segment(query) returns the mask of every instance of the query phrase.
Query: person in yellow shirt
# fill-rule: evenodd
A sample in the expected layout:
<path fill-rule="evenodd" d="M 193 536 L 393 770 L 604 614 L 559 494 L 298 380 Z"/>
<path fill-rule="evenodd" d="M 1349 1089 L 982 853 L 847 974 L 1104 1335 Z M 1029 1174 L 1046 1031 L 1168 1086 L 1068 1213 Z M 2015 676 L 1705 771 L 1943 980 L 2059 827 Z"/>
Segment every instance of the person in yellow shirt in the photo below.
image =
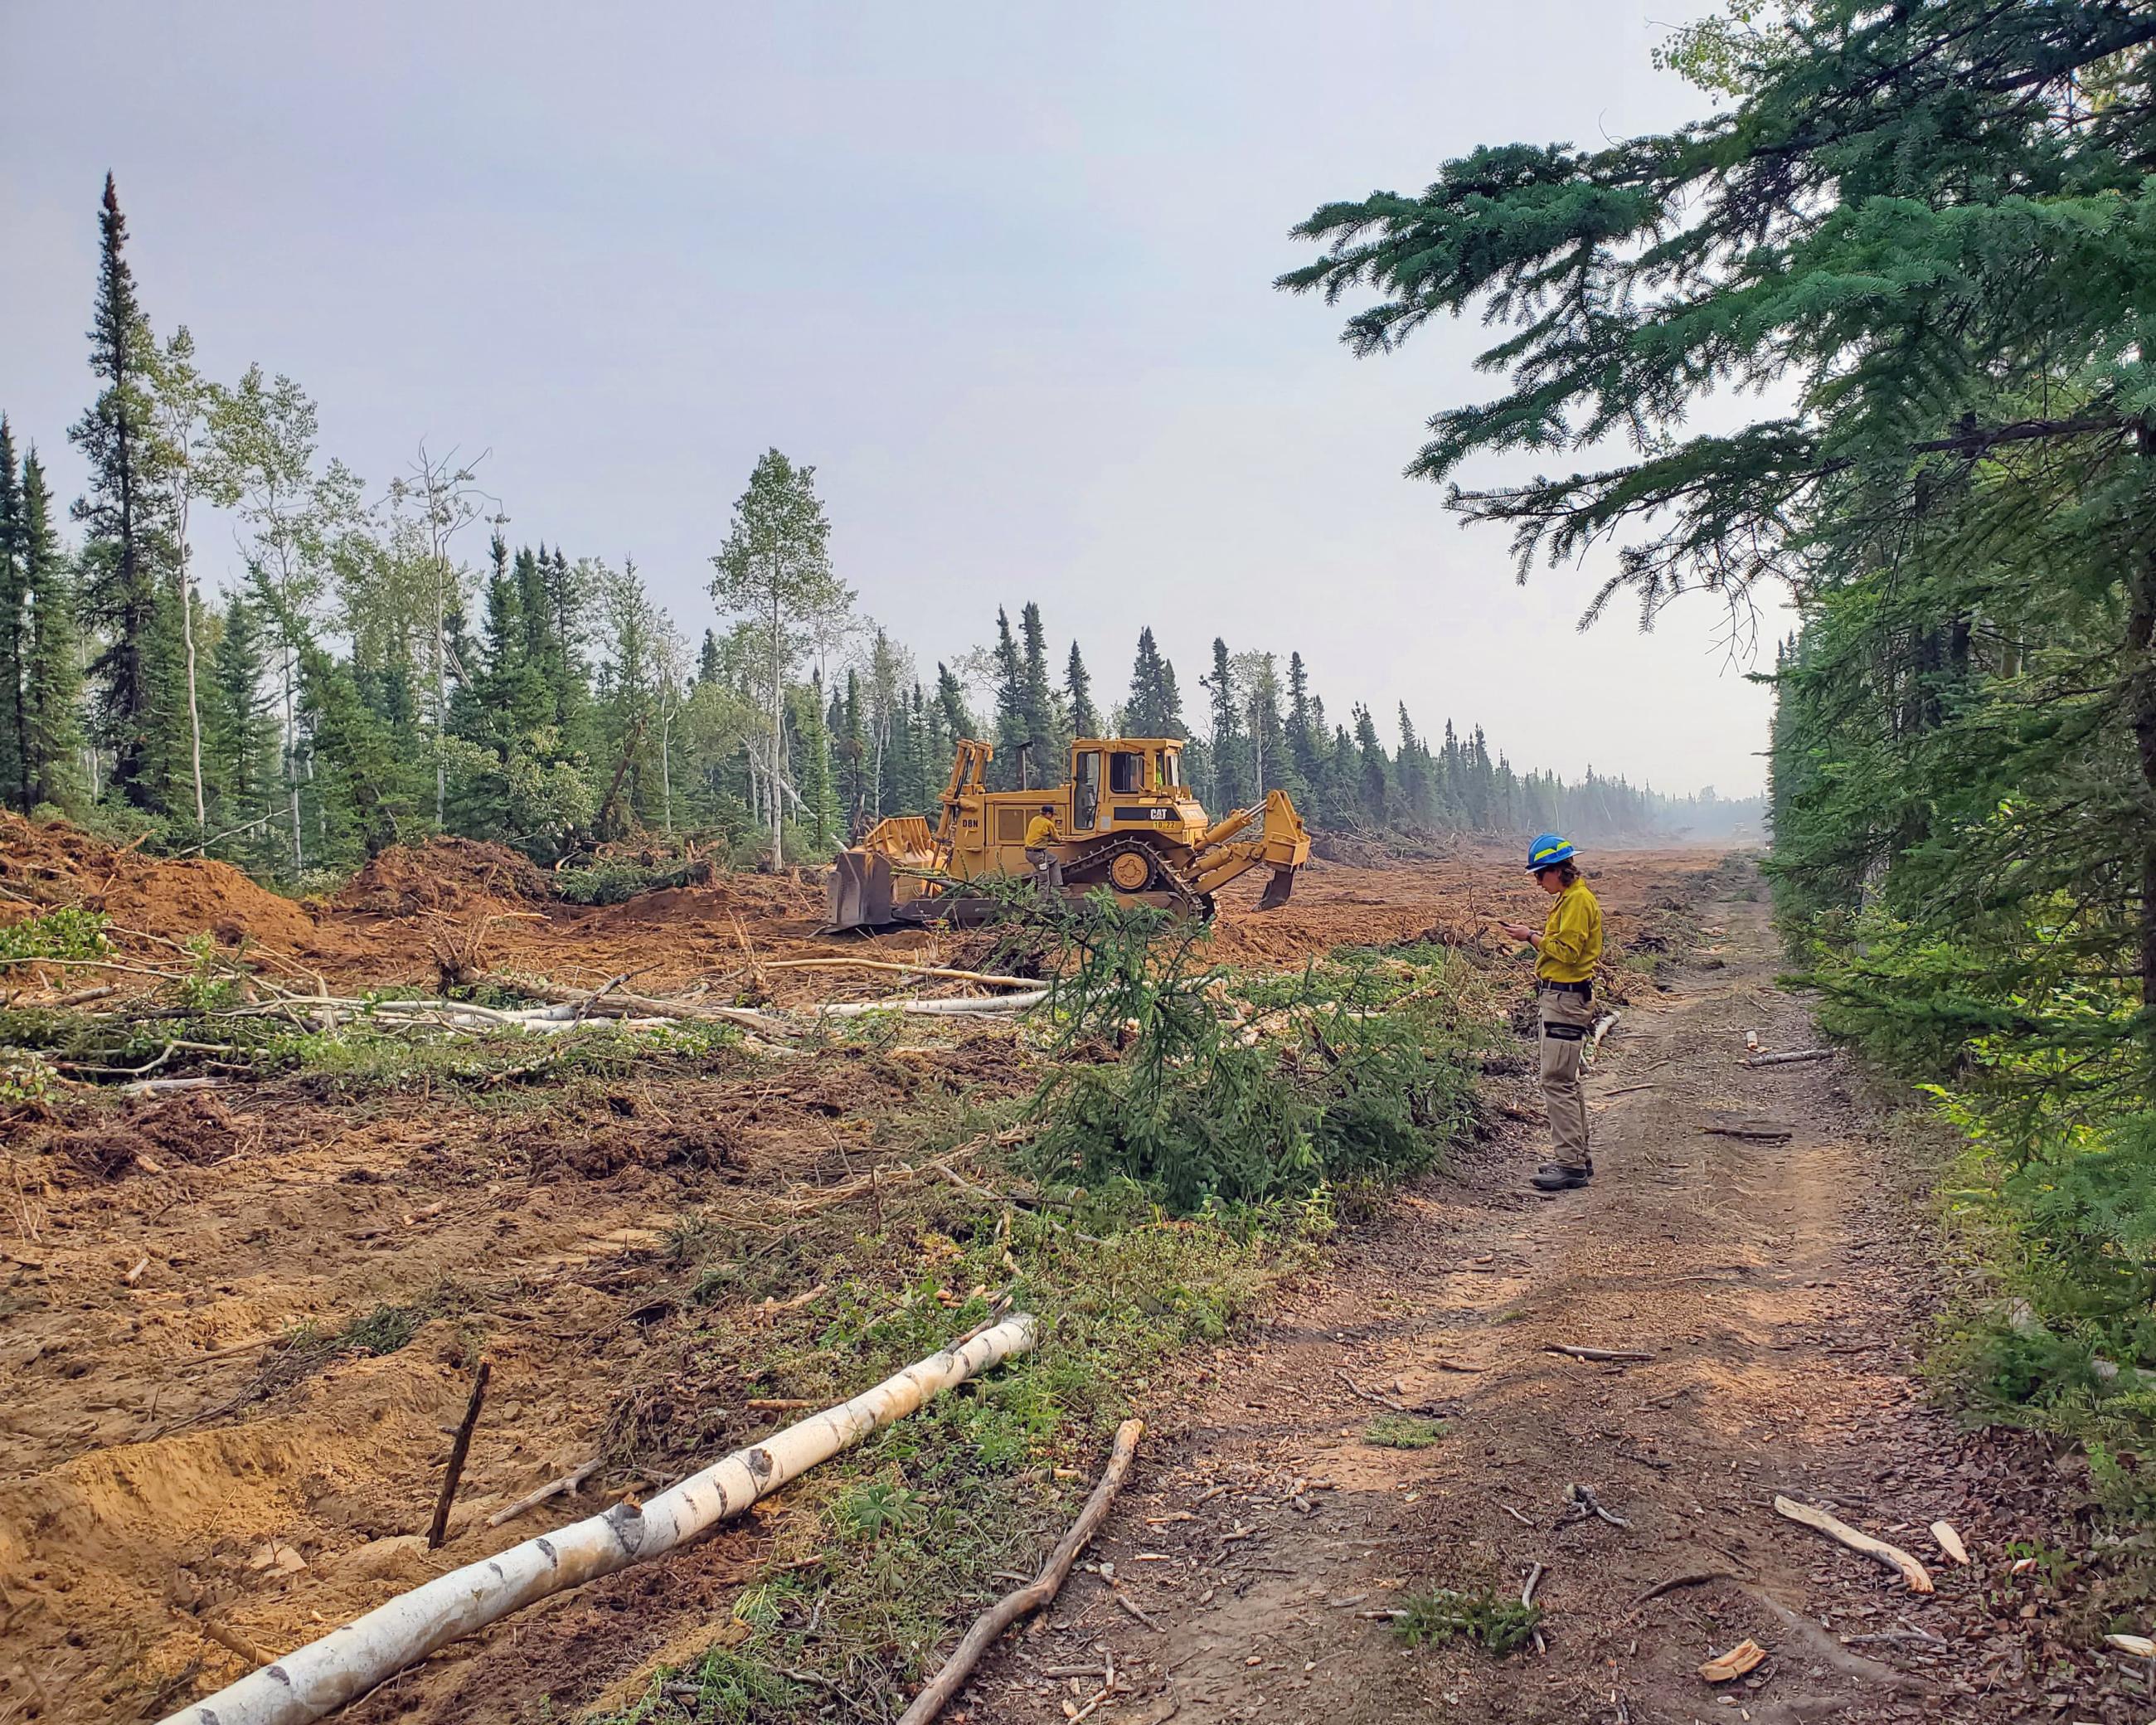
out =
<path fill-rule="evenodd" d="M 1036 885 L 1044 891 L 1060 890 L 1062 885 L 1060 865 L 1049 849 L 1059 841 L 1053 804 L 1044 804 L 1029 822 L 1023 841 L 1025 856 L 1034 870 Z"/>
<path fill-rule="evenodd" d="M 1532 1182 L 1538 1189 L 1555 1193 L 1586 1185 L 1593 1173 L 1581 1071 L 1586 1041 L 1594 1024 L 1593 976 L 1603 947 L 1603 923 L 1598 901 L 1578 875 L 1576 846 L 1556 834 L 1543 834 L 1532 840 L 1527 865 L 1539 886 L 1555 899 L 1542 932 L 1522 924 L 1501 923 L 1507 933 L 1531 942 L 1536 949 L 1540 1039 L 1540 1076 L 1555 1149 L 1554 1158 L 1541 1166 Z"/>

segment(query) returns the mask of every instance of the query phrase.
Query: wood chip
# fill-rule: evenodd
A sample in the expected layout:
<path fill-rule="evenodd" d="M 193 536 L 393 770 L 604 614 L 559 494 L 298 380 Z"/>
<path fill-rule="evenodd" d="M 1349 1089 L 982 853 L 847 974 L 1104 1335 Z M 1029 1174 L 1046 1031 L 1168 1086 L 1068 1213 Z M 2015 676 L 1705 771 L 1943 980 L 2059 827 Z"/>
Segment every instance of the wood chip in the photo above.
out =
<path fill-rule="evenodd" d="M 1941 1520 L 1931 1524 L 1929 1531 L 1942 1552 L 1956 1563 L 1965 1566 L 1972 1561 L 1958 1532 L 1949 1522 Z"/>
<path fill-rule="evenodd" d="M 1699 1667 L 1700 1675 L 1710 1684 L 1726 1683 L 1744 1676 L 1757 1668 L 1766 1658 L 1766 1651 L 1754 1639 L 1748 1638 L 1724 1653 L 1710 1658 Z"/>

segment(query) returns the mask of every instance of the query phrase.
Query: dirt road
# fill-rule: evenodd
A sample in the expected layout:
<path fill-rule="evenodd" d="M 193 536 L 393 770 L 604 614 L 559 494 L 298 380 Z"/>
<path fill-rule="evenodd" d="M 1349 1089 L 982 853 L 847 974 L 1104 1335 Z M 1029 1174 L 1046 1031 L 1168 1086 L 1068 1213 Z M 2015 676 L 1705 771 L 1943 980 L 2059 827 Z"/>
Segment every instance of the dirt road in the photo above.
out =
<path fill-rule="evenodd" d="M 2126 1670 L 2045 1640 L 2057 1626 L 2031 1581 L 2009 1574 L 2014 1552 L 2039 1549 L 2061 1486 L 2046 1451 L 2026 1439 L 1962 1436 L 1921 1398 L 1909 1347 L 1925 1303 L 1922 1214 L 1837 1062 L 1743 1069 L 1744 1031 L 1784 1051 L 1814 1040 L 1803 1004 L 1774 988 L 1775 948 L 1757 884 L 1726 870 L 1707 921 L 1725 929 L 1722 949 L 1658 999 L 1628 1009 L 1590 1080 L 1599 1173 L 1591 1189 L 1546 1199 L 1523 1187 L 1539 1142 L 1526 1132 L 1424 1186 L 1306 1303 L 1246 1346 L 1224 1352 L 1202 1399 L 1162 1421 L 1134 1486 L 1050 1620 L 1014 1642 L 973 1686 L 973 1725 L 1061 1717 L 1099 1692 L 1111 1655 L 1121 1688 L 1098 1717 L 1114 1721 L 1632 1721 L 2143 1717 L 2119 1692 Z M 1499 1659 L 1464 1643 L 1409 1650 L 1387 1617 L 1419 1590 L 1486 1585 L 1515 1600 L 1537 1564 L 1545 1649 Z M 1929 1563 L 1938 1593 L 1914 1597 L 1881 1568 L 1773 1513 L 1777 1491 L 1824 1506 Z M 1443 1425 L 1428 1448 L 1378 1448 L 1367 1435 L 1397 1405 Z M 1697 1667 L 1750 1635 L 1768 1655 L 1751 1677 L 1716 1692 Z M 1966 1538 L 1975 1566 L 1957 1568 L 1926 1530 L 1943 1516 Z M 1574 1344 L 1645 1353 L 1640 1363 L 1589 1363 L 1549 1350 Z M 1587 1487 L 1607 1518 L 1567 1500 L 1573 1486 Z"/>

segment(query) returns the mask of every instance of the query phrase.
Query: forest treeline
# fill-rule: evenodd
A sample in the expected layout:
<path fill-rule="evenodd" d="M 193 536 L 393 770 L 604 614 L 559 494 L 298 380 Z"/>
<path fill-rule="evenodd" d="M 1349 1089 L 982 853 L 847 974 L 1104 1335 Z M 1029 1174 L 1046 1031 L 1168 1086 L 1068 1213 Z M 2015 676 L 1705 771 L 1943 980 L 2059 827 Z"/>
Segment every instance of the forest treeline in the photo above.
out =
<path fill-rule="evenodd" d="M 716 624 L 692 644 L 634 569 L 545 543 L 511 544 L 480 463 L 424 447 L 378 496 L 320 448 L 316 405 L 297 384 L 253 367 L 228 383 L 205 376 L 184 326 L 160 340 L 142 307 L 126 251 L 127 224 L 107 177 L 90 341 L 95 398 L 68 434 L 90 470 L 67 542 L 39 455 L 0 418 L 0 795 L 22 812 L 63 814 L 167 850 L 207 852 L 290 886 L 319 884 L 388 844 L 444 832 L 502 840 L 546 861 L 640 831 L 699 834 L 741 857 L 815 860 L 881 814 L 932 812 L 960 736 L 991 737 L 998 787 L 1059 778 L 1073 733 L 1189 736 L 1193 784 L 1215 811 L 1286 788 L 1319 827 L 1402 836 L 1563 826 L 1587 839 L 1733 827 L 1758 804 L 1656 796 L 1617 778 L 1517 772 L 1476 730 L 1425 739 L 1401 708 L 1391 740 L 1364 706 L 1329 716 L 1300 655 L 1214 649 L 1191 700 L 1148 629 L 1138 635 L 1126 693 L 1099 692 L 1076 644 L 1052 651 L 1038 605 L 996 614 L 993 643 L 925 669 L 867 616 L 832 565 L 814 470 L 773 450 L 757 462 L 711 567 Z M 218 593 L 200 577 L 195 542 L 211 516 L 235 532 L 244 573 Z"/>
<path fill-rule="evenodd" d="M 1983 1298 L 1959 1311 L 1949 1358 L 1979 1405 L 2141 1449 L 2156 1405 L 2156 8 L 2124 0 L 1743 3 L 1675 33 L 1661 59 L 1716 95 L 1714 116 L 1678 131 L 1609 144 L 1491 146 L 1447 165 L 1427 191 L 1325 207 L 1300 230 L 1326 249 L 1283 285 L 1370 300 L 1349 316 L 1349 343 L 1375 352 L 1443 311 L 1489 311 L 1506 329 L 1486 361 L 1511 386 L 1499 399 L 1442 412 L 1417 469 L 1440 479 L 1481 451 L 1594 448 L 1592 468 L 1455 498 L 1469 517 L 1511 525 L 1522 566 L 1609 537 L 1624 546 L 1620 572 L 1594 603 L 1628 595 L 1650 613 L 1682 593 L 1716 594 L 1746 620 L 1762 587 L 1794 595 L 1801 625 L 1775 657 L 1771 859 L 1784 927 L 1833 1028 L 1926 1087 L 1972 1147 L 1946 1182 L 1950 1210 L 1991 1270 Z M 1717 430 L 1692 411 L 1712 394 Z M 1768 404 L 1730 421 L 1748 393 Z"/>

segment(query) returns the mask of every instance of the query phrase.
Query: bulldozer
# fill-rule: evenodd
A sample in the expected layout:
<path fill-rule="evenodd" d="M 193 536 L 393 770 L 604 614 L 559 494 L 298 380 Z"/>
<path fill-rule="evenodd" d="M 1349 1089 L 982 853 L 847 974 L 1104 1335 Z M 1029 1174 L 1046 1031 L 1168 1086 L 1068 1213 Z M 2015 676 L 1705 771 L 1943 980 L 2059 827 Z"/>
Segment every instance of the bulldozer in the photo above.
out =
<path fill-rule="evenodd" d="M 1288 901 L 1296 871 L 1309 858 L 1311 839 L 1287 794 L 1276 788 L 1258 803 L 1213 823 L 1183 779 L 1181 738 L 1078 738 L 1070 747 L 1069 774 L 1060 787 L 992 793 L 985 784 L 993 747 L 983 740 L 960 740 L 935 826 L 920 815 L 885 818 L 839 856 L 828 880 L 828 932 L 985 920 L 994 910 L 991 900 L 953 889 L 983 876 L 1033 877 L 1046 890 L 1079 898 L 1106 888 L 1122 903 L 1149 905 L 1198 918 L 1210 918 L 1217 889 L 1261 865 L 1272 870 L 1259 907 L 1270 910 Z M 1050 867 L 1037 871 L 1023 842 L 1029 822 L 1045 807 L 1054 813 L 1057 842 L 1045 849 Z"/>

